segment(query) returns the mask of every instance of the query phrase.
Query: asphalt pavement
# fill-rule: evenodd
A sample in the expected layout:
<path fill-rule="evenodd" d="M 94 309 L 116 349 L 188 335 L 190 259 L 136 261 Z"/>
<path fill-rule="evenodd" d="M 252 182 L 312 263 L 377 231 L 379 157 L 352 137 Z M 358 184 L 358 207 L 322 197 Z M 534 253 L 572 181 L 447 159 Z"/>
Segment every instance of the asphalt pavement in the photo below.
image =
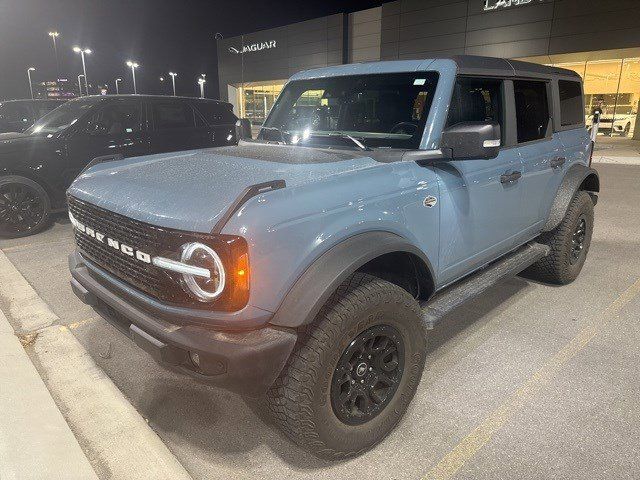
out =
<path fill-rule="evenodd" d="M 245 479 L 389 479 L 458 478 L 462 479 L 529 478 L 638 478 L 640 463 L 640 323 L 640 166 L 598 165 L 603 189 L 596 210 L 596 224 L 591 250 L 581 276 L 572 285 L 561 287 L 546 286 L 518 277 L 502 283 L 449 315 L 430 335 L 426 369 L 415 398 L 401 424 L 382 444 L 360 457 L 340 462 L 327 462 L 316 459 L 295 446 L 270 423 L 261 400 L 248 400 L 223 390 L 195 383 L 192 379 L 164 370 L 127 338 L 75 298 L 68 284 L 67 254 L 73 250 L 71 227 L 63 216 L 45 233 L 24 239 L 0 241 L 0 248 L 125 396 L 144 417 L 194 479 L 240 478 Z"/>

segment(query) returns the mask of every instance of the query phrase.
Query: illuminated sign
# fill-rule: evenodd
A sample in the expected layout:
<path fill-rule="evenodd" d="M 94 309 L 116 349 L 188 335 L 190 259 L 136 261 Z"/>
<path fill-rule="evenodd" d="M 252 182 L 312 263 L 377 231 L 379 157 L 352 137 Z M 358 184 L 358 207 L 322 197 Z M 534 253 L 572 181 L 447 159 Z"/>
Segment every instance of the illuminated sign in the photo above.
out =
<path fill-rule="evenodd" d="M 484 5 L 484 11 L 494 11 L 500 9 L 527 5 L 535 3 L 543 3 L 549 0 L 485 0 Z"/>
<path fill-rule="evenodd" d="M 244 45 L 241 49 L 234 47 L 229 47 L 229 52 L 236 54 L 241 54 L 254 52 L 276 48 L 277 44 L 276 40 L 272 40 L 264 42 L 259 42 L 248 45 Z"/>

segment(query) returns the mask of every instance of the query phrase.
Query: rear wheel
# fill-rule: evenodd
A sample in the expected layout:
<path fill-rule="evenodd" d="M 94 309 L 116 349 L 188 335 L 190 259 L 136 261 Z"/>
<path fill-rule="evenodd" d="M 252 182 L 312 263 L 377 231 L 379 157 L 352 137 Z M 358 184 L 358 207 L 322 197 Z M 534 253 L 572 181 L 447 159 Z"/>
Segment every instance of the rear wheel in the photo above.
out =
<path fill-rule="evenodd" d="M 295 442 L 320 457 L 335 459 L 356 455 L 370 448 L 385 438 L 401 419 L 415 393 L 424 368 L 426 339 L 417 302 L 402 288 L 373 276 L 357 273 L 342 285 L 323 308 L 313 325 L 303 332 L 297 346 L 279 378 L 268 394 L 270 410 L 282 428 Z"/>
<path fill-rule="evenodd" d="M 555 229 L 542 235 L 538 241 L 551 247 L 550 253 L 523 272 L 525 276 L 544 282 L 558 284 L 568 284 L 577 278 L 584 264 L 591 242 L 594 218 L 594 206 L 590 195 L 585 191 L 578 191 L 573 198 L 560 225 Z"/>
<path fill-rule="evenodd" d="M 16 238 L 31 235 L 40 231 L 48 225 L 50 218 L 50 200 L 45 190 L 37 183 L 27 178 L 13 175 L 0 178 L 0 236 L 8 238 Z"/>

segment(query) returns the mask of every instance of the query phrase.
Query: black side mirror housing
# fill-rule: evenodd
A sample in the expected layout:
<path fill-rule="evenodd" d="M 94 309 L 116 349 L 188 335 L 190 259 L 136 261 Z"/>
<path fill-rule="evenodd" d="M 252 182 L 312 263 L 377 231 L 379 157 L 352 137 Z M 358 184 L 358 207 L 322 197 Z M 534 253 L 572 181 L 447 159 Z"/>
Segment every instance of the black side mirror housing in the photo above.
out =
<path fill-rule="evenodd" d="M 443 152 L 447 151 L 450 153 L 449 157 L 454 160 L 487 159 L 491 159 L 497 157 L 501 144 L 501 136 L 500 125 L 496 122 L 462 122 L 446 128 L 443 132 L 440 148 Z"/>
<path fill-rule="evenodd" d="M 238 140 L 242 140 L 251 139 L 252 137 L 250 120 L 246 118 L 242 118 L 237 120 L 236 125 L 236 136 Z"/>

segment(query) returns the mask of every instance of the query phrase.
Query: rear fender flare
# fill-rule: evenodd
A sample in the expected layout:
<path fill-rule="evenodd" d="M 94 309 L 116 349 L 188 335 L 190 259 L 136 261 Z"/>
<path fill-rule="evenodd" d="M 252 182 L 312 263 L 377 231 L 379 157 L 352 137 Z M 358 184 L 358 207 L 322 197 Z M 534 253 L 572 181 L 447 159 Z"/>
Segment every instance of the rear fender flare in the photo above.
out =
<path fill-rule="evenodd" d="M 422 260 L 428 268 L 431 279 L 435 279 L 431 264 L 424 253 L 418 248 L 399 235 L 393 233 L 381 231 L 374 231 L 355 235 L 344 240 L 332 247 L 315 260 L 303 273 L 291 288 L 280 305 L 270 323 L 277 326 L 294 328 L 310 324 L 315 318 L 322 307 L 343 281 L 368 262 L 384 254 L 395 252 L 403 252 L 413 254 Z"/>
<path fill-rule="evenodd" d="M 554 199 L 547 221 L 543 228 L 543 231 L 550 231 L 556 228 L 561 222 L 565 215 L 571 201 L 575 194 L 585 182 L 585 190 L 591 192 L 599 192 L 599 177 L 596 170 L 581 164 L 575 164 L 566 173 Z"/>

